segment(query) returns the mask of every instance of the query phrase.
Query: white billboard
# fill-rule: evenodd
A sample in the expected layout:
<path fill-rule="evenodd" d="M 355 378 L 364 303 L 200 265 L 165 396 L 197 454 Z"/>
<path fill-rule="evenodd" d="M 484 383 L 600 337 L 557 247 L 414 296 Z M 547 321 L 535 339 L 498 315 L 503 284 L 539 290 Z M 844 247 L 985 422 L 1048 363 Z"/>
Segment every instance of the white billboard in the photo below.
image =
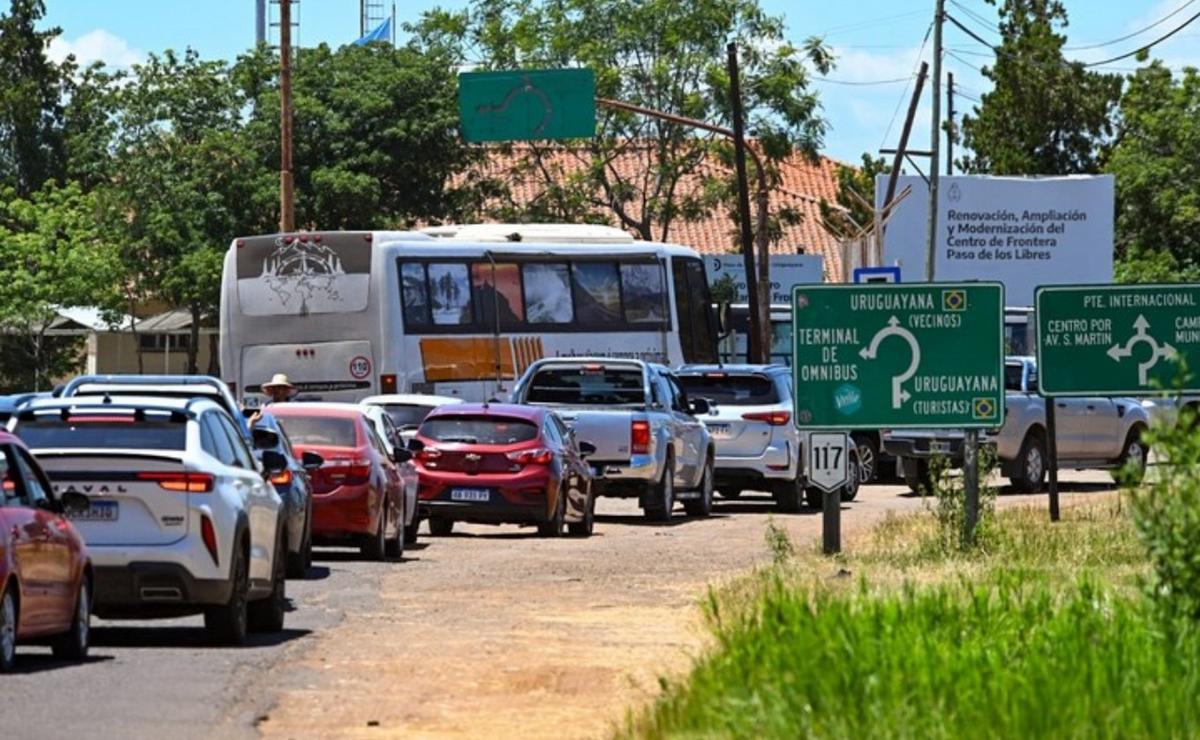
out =
<path fill-rule="evenodd" d="M 1111 283 L 1113 276 L 1114 178 L 1107 176 L 1037 177 L 945 176 L 940 179 L 934 278 L 939 281 L 994 280 L 1004 282 L 1008 305 L 1031 306 L 1038 284 Z M 904 282 L 924 281 L 928 219 L 928 186 L 921 176 L 900 176 L 896 191 L 912 186 L 912 194 L 899 204 L 886 227 L 883 252 L 885 265 L 900 265 Z M 881 207 L 886 193 L 887 175 L 879 175 L 876 184 L 876 206 Z"/>
<path fill-rule="evenodd" d="M 791 304 L 792 285 L 823 282 L 823 258 L 819 255 L 770 255 L 770 274 L 772 285 L 771 304 Z M 743 255 L 737 254 L 725 255 L 706 255 L 704 259 L 708 281 L 710 286 L 727 275 L 733 280 L 737 295 L 735 302 L 748 302 Z"/>

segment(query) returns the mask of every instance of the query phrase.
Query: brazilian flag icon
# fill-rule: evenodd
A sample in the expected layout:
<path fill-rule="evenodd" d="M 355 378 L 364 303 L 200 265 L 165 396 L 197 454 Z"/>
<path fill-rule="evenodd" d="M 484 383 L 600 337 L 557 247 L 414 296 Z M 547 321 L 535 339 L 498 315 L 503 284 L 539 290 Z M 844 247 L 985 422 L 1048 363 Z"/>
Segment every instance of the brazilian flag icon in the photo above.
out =
<path fill-rule="evenodd" d="M 975 419 L 986 420 L 996 418 L 996 404 L 991 398 L 975 398 L 973 401 L 973 416 Z"/>
<path fill-rule="evenodd" d="M 965 291 L 961 290 L 945 290 L 942 292 L 943 310 L 956 312 L 966 310 L 967 302 Z"/>

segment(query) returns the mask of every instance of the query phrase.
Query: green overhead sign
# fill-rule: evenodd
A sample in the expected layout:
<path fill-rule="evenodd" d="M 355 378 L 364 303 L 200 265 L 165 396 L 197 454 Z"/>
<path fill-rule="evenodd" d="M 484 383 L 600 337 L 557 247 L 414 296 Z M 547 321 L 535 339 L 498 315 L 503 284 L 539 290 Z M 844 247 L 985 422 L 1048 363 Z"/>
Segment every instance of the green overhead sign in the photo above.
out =
<path fill-rule="evenodd" d="M 466 141 L 475 142 L 585 138 L 594 137 L 596 113 L 594 72 L 589 69 L 552 69 L 460 73 L 459 78 L 459 104 L 462 134 Z"/>
<path fill-rule="evenodd" d="M 793 293 L 794 388 L 796 424 L 803 429 L 960 428 L 994 428 L 1002 425 L 1004 416 L 1003 347 L 1003 286 L 997 283 L 929 283 L 795 286 Z"/>
<path fill-rule="evenodd" d="M 1166 285 L 1088 285 L 1039 287 L 1036 294 L 1037 346 L 1041 393 L 1046 396 L 1143 395 L 1178 387 L 1182 358 L 1191 372 L 1181 389 L 1200 392 L 1200 284 Z"/>

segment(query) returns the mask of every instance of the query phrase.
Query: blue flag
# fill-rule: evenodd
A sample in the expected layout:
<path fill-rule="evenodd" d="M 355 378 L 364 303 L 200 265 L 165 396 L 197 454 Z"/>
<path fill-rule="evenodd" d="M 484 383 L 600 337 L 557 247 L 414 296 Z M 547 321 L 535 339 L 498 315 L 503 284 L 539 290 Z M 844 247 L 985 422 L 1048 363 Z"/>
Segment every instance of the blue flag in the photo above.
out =
<path fill-rule="evenodd" d="M 391 32 L 392 20 L 389 18 L 360 38 L 353 42 L 356 45 L 364 45 L 376 41 L 382 41 L 391 42 Z"/>

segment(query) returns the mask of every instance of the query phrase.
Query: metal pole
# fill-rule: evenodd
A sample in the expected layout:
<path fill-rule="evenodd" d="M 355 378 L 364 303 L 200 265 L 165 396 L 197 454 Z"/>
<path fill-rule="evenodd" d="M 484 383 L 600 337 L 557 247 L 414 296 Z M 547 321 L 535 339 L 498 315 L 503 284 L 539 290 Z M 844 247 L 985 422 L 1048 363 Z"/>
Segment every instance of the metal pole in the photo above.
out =
<path fill-rule="evenodd" d="M 737 43 L 729 43 L 727 47 L 731 102 L 736 175 L 738 191 L 738 205 L 740 228 L 740 238 L 746 275 L 750 325 L 747 348 L 747 360 L 751 363 L 760 364 L 764 362 L 762 340 L 763 335 L 759 305 L 759 290 L 754 257 L 754 241 L 750 213 L 749 190 L 746 169 L 746 151 L 742 103 L 740 89 Z"/>
<path fill-rule="evenodd" d="M 266 33 L 266 6 L 267 0 L 255 0 L 255 37 L 256 45 L 260 45 L 266 42 L 267 38 Z"/>
<path fill-rule="evenodd" d="M 1047 446 L 1049 482 L 1049 505 L 1051 522 L 1056 522 L 1060 520 L 1060 515 L 1058 481 L 1058 459 L 1056 421 L 1056 412 L 1057 400 L 1053 398 L 1046 398 L 1046 405 Z"/>
<path fill-rule="evenodd" d="M 835 554 L 841 552 L 841 532 L 840 528 L 841 494 L 840 490 L 836 489 L 831 492 L 823 490 L 822 507 L 823 533 L 823 553 L 827 555 Z"/>
<path fill-rule="evenodd" d="M 974 428 L 966 431 L 964 450 L 964 483 L 965 503 L 964 542 L 971 545 L 974 541 L 979 517 L 979 477 L 978 454 L 978 432 Z"/>
<path fill-rule="evenodd" d="M 281 159 L 280 168 L 280 231 L 286 233 L 294 231 L 294 206 L 292 146 L 292 88 L 290 54 L 291 38 L 291 0 L 280 0 L 280 91 L 281 97 L 280 126 Z"/>
<path fill-rule="evenodd" d="M 954 78 L 952 72 L 947 72 L 947 118 L 946 141 L 946 176 L 953 176 L 953 152 L 955 128 L 956 124 L 955 118 L 954 99 Z"/>
<path fill-rule="evenodd" d="M 941 112 L 940 107 L 940 97 L 942 54 L 942 34 L 945 15 L 944 8 L 945 0 L 937 0 L 935 18 L 932 79 L 933 83 L 932 108 L 928 229 L 926 251 L 925 277 L 927 282 L 933 282 L 935 278 L 935 246 L 937 235 L 937 223 L 939 184 L 939 155 Z"/>

